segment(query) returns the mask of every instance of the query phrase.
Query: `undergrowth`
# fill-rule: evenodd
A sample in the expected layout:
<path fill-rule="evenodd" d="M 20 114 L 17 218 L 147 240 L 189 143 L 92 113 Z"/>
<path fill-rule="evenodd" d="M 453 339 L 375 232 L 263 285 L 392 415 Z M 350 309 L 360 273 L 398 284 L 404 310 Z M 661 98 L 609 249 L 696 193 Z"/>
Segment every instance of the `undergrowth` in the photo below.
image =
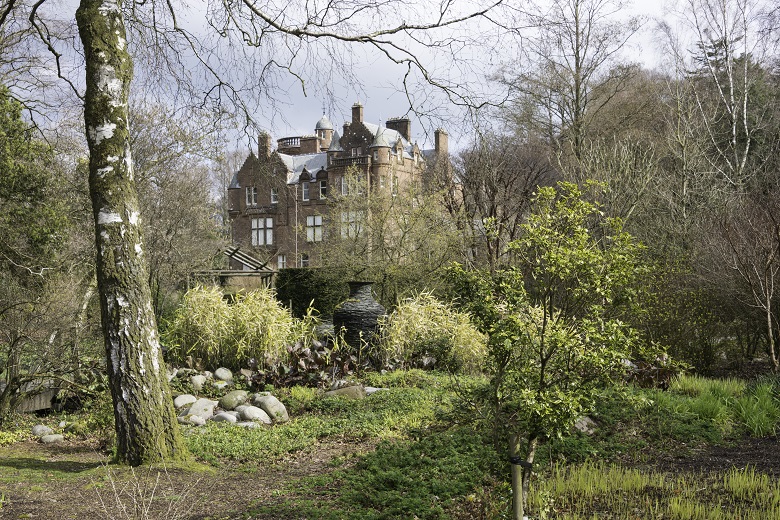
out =
<path fill-rule="evenodd" d="M 283 401 L 288 396 L 294 418 L 290 422 L 272 427 L 247 430 L 212 422 L 203 427 L 191 430 L 187 436 L 188 445 L 193 454 L 212 463 L 218 463 L 222 459 L 245 462 L 279 460 L 289 453 L 314 448 L 318 441 L 331 437 L 351 439 L 373 438 L 378 439 L 399 439 L 415 437 L 421 432 L 440 425 L 440 418 L 451 406 L 448 391 L 448 377 L 439 375 L 426 375 L 420 372 L 418 381 L 428 381 L 423 387 L 391 388 L 377 392 L 365 399 L 353 400 L 342 398 L 323 399 L 313 390 L 295 387 L 279 394 Z M 375 381 L 383 382 L 379 376 Z"/>

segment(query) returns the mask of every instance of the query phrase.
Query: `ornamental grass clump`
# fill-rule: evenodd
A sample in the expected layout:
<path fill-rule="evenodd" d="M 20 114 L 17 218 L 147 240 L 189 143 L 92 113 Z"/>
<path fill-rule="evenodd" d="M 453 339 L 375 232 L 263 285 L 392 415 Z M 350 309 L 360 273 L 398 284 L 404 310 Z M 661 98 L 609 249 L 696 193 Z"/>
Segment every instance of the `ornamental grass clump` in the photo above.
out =
<path fill-rule="evenodd" d="M 406 368 L 420 366 L 441 368 L 472 373 L 479 371 L 485 358 L 487 338 L 473 326 L 467 314 L 456 311 L 446 304 L 438 300 L 429 292 L 423 292 L 402 302 L 398 306 L 382 323 L 381 353 L 386 363 L 394 359 Z"/>
<path fill-rule="evenodd" d="M 270 289 L 260 289 L 236 294 L 233 303 L 228 303 L 219 289 L 198 287 L 187 292 L 181 304 L 168 324 L 163 337 L 169 349 L 169 357 L 182 363 L 189 355 L 194 359 L 200 359 L 205 366 L 214 367 L 223 366 L 234 369 L 246 367 L 253 358 L 261 365 L 269 365 L 284 360 L 287 354 L 287 346 L 298 341 L 309 341 L 312 333 L 312 318 L 308 316 L 302 320 L 295 319 L 278 301 Z"/>

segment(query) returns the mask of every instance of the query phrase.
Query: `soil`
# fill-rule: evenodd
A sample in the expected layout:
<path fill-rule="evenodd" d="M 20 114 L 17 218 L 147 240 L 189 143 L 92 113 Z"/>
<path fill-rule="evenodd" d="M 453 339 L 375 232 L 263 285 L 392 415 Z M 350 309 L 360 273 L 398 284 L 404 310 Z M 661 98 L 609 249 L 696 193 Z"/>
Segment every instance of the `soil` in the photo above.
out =
<path fill-rule="evenodd" d="M 211 467 L 200 466 L 184 469 L 129 469 L 110 465 L 108 456 L 87 441 L 72 441 L 48 446 L 29 440 L 0 449 L 0 519 L 31 518 L 45 520 L 118 518 L 142 518 L 196 520 L 218 520 L 248 519 L 246 512 L 257 506 L 284 502 L 292 484 L 302 477 L 320 475 L 334 470 L 333 459 L 352 460 L 349 455 L 374 450 L 374 443 L 333 441 L 321 443 L 315 450 L 299 454 L 269 466 Z M 777 448 L 778 438 L 747 438 L 728 446 L 714 446 L 680 456 L 661 455 L 648 464 L 655 470 L 675 474 L 683 472 L 720 474 L 732 467 L 753 466 L 757 471 L 780 477 L 780 452 Z M 151 507 L 150 515 L 141 516 L 132 510 L 134 496 L 139 507 Z M 268 520 L 280 518 L 251 516 L 251 520 Z M 121 510 L 115 497 L 120 497 L 126 509 Z"/>
<path fill-rule="evenodd" d="M 200 465 L 190 468 L 146 468 L 133 470 L 110 464 L 110 457 L 88 442 L 70 440 L 60 444 L 45 445 L 32 441 L 20 442 L 0 449 L 0 519 L 14 519 L 27 518 L 43 520 L 140 519 L 222 520 L 247 519 L 246 511 L 259 504 L 268 505 L 282 501 L 291 483 L 303 477 L 320 475 L 337 469 L 332 463 L 337 456 L 348 459 L 348 455 L 372 450 L 375 446 L 371 442 L 347 443 L 335 440 L 320 444 L 315 451 L 301 453 L 269 466 L 209 467 Z M 139 512 L 145 507 L 151 508 L 146 516 Z"/>
<path fill-rule="evenodd" d="M 651 464 L 655 470 L 670 473 L 690 472 L 697 473 L 722 473 L 734 467 L 741 468 L 752 467 L 758 472 L 774 477 L 780 477 L 780 450 L 777 449 L 778 443 L 777 437 L 757 438 L 746 437 L 732 444 L 723 446 L 711 446 L 703 450 L 677 457 L 667 455 L 659 458 Z"/>

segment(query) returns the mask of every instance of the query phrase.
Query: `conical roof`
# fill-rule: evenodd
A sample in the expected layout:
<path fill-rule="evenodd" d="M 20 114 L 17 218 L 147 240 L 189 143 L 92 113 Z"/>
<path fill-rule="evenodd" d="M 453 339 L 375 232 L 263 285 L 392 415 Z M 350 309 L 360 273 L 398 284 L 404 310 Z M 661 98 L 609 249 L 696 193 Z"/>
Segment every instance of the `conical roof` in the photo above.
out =
<path fill-rule="evenodd" d="M 330 146 L 328 150 L 330 152 L 336 152 L 343 151 L 343 149 L 340 145 L 340 136 L 338 132 L 339 131 L 335 131 L 332 137 Z"/>
<path fill-rule="evenodd" d="M 375 136 L 370 148 L 379 147 L 386 147 L 390 149 L 391 145 L 382 127 L 378 126 L 376 131 Z"/>

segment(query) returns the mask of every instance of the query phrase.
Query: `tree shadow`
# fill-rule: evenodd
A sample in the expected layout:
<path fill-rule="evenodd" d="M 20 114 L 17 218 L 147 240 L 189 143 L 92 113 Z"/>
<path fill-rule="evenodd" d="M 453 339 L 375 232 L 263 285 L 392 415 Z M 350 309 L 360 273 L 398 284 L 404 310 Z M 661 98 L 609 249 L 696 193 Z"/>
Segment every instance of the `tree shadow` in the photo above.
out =
<path fill-rule="evenodd" d="M 79 473 L 91 470 L 105 465 L 106 464 L 98 461 L 91 462 L 71 461 L 67 460 L 59 461 L 48 461 L 35 458 L 18 457 L 14 458 L 4 458 L 0 459 L 0 467 L 5 467 L 18 470 L 35 471 L 39 471 L 71 473 Z"/>

